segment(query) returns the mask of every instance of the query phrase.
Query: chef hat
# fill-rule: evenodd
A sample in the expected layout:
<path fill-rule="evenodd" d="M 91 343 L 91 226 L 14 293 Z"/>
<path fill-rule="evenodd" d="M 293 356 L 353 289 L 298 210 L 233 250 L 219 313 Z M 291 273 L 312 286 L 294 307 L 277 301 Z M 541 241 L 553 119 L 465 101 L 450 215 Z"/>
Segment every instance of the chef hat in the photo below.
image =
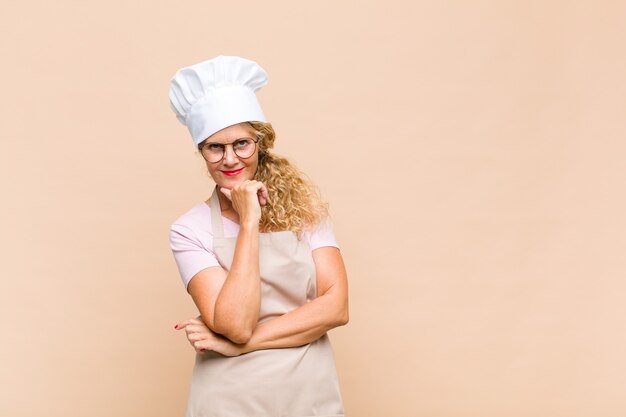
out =
<path fill-rule="evenodd" d="M 256 96 L 255 91 L 266 85 L 268 81 L 267 73 L 256 62 L 236 56 L 220 56 L 178 70 L 170 81 L 169 97 L 170 105 L 178 120 L 188 128 L 196 145 L 223 128 L 245 121 L 267 121 Z"/>

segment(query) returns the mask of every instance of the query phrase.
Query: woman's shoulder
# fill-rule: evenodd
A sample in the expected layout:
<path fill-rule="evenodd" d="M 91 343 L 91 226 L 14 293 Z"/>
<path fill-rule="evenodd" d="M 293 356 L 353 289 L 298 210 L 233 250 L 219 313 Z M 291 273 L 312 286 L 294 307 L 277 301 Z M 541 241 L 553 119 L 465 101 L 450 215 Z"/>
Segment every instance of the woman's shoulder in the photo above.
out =
<path fill-rule="evenodd" d="M 324 218 L 316 224 L 309 227 L 303 231 L 303 236 L 309 244 L 311 250 L 324 246 L 331 246 L 339 248 L 339 245 L 334 234 L 332 222 L 330 216 Z"/>
<path fill-rule="evenodd" d="M 170 229 L 176 228 L 178 226 L 186 227 L 192 230 L 204 230 L 208 227 L 210 227 L 210 208 L 204 201 L 196 204 L 174 220 L 170 225 Z"/>

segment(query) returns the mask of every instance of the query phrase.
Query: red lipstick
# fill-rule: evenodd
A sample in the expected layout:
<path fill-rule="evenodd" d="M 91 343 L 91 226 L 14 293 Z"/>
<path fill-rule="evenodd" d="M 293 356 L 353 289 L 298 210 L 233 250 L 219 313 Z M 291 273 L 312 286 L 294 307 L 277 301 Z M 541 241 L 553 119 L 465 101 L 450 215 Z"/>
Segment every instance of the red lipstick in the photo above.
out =
<path fill-rule="evenodd" d="M 243 169 L 244 168 L 239 168 L 241 169 L 230 171 L 222 171 L 225 175 L 230 176 L 235 176 L 239 174 Z"/>

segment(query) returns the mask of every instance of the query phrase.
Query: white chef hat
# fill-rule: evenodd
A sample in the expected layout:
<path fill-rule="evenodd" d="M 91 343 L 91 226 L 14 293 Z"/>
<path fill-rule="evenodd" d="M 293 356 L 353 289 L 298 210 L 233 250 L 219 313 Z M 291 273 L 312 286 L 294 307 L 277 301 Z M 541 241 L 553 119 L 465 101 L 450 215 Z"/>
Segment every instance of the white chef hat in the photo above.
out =
<path fill-rule="evenodd" d="M 196 145 L 223 128 L 245 121 L 267 121 L 256 96 L 255 91 L 266 85 L 268 81 L 267 73 L 256 62 L 236 56 L 220 56 L 178 70 L 170 81 L 169 97 L 170 105 L 178 120 L 188 128 Z"/>

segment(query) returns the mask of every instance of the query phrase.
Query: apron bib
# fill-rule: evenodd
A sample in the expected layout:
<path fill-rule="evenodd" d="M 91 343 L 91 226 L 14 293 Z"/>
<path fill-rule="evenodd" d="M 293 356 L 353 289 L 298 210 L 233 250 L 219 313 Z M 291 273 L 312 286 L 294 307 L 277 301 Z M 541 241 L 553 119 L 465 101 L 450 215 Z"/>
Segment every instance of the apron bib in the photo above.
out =
<path fill-rule="evenodd" d="M 214 352 L 196 353 L 185 417 L 343 417 L 344 413 L 330 340 L 326 334 L 315 341 L 301 347 L 258 350 L 235 357 L 226 357 Z M 289 231 L 259 233 L 259 261 L 262 297 L 258 324 L 280 316 L 316 298 L 316 271 L 310 248 L 305 240 L 298 240 L 295 232 Z M 214 251 L 221 266 L 229 270 L 232 264 L 237 237 L 224 237 L 221 210 L 216 187 L 210 199 Z"/>

